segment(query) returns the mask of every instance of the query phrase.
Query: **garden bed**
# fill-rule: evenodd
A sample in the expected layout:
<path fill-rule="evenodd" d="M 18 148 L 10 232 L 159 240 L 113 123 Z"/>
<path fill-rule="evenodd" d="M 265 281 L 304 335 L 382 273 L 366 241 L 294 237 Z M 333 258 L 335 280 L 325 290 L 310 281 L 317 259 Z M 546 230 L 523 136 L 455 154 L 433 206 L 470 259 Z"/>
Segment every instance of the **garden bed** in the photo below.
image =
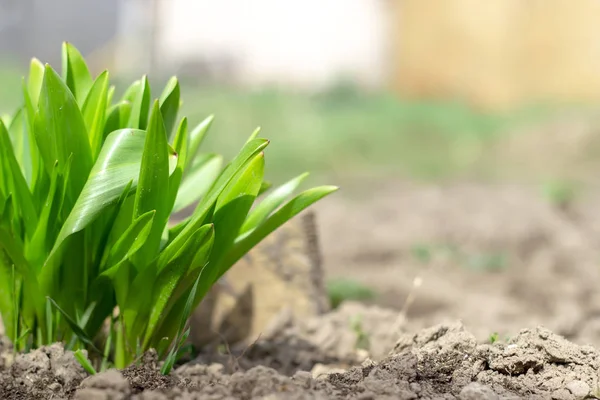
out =
<path fill-rule="evenodd" d="M 309 318 L 295 319 L 284 311 L 254 344 L 203 352 L 195 359 L 177 367 L 169 377 L 162 376 L 152 353 L 122 372 L 110 371 L 89 377 L 76 360 L 58 344 L 14 358 L 6 340 L 0 340 L 0 399 L 132 399 L 469 399 L 572 399 L 595 398 L 599 393 L 600 346 L 597 283 L 600 278 L 597 198 L 593 195 L 579 199 L 569 213 L 555 207 L 531 188 L 511 186 L 454 185 L 446 187 L 387 186 L 365 201 L 340 198 L 317 207 L 326 273 L 331 277 L 343 274 L 373 287 L 379 295 L 368 304 L 345 301 L 340 308 Z M 505 259 L 494 263 L 482 256 L 501 253 Z M 453 254 L 437 246 L 439 242 L 455 246 Z M 409 308 L 402 308 L 411 294 L 414 300 Z M 413 285 L 415 276 L 421 279 L 420 288 Z"/>
<path fill-rule="evenodd" d="M 316 338 L 326 330 L 334 328 L 345 312 L 355 312 L 361 307 L 365 315 L 378 315 L 382 320 L 389 317 L 385 310 L 353 305 L 321 318 L 322 328 L 312 336 L 312 348 L 298 332 L 302 330 L 289 327 L 286 334 L 257 343 L 242 355 L 213 355 L 213 362 L 208 362 L 209 355 L 179 367 L 169 376 L 160 375 L 153 353 L 147 353 L 141 362 L 120 372 L 112 370 L 89 377 L 70 353 L 65 353 L 58 344 L 18 356 L 10 367 L 4 365 L 0 370 L 0 398 L 5 399 L 186 399 L 386 399 L 551 399 L 580 399 L 598 394 L 598 369 L 600 365 L 600 354 L 592 347 L 575 345 L 543 328 L 523 330 L 508 343 L 481 344 L 459 323 L 443 324 L 412 334 L 402 334 L 396 342 L 388 341 L 389 353 L 377 361 L 367 359 L 350 368 L 349 360 L 335 360 L 335 354 L 343 350 L 340 346 L 318 346 Z M 387 332 L 370 332 L 384 341 Z M 10 350 L 6 347 L 2 357 L 11 358 Z M 385 329 L 385 323 L 380 323 L 378 329 Z M 338 328 L 337 336 L 344 337 Z M 344 350 L 352 354 L 352 347 Z"/>

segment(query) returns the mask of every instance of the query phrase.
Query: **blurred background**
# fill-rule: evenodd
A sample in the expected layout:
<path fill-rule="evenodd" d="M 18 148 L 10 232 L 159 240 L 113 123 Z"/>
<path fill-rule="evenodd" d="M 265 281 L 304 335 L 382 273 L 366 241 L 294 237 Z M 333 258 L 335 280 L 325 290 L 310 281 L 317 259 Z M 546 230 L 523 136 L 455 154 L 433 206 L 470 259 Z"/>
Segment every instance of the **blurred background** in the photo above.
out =
<path fill-rule="evenodd" d="M 589 160 L 595 135 L 590 125 L 600 98 L 600 3 L 596 0 L 491 0 L 484 3 L 476 0 L 310 0 L 301 2 L 222 0 L 0 0 L 0 112 L 12 112 L 17 103 L 19 79 L 33 56 L 60 68 L 60 42 L 71 41 L 84 53 L 96 73 L 108 68 L 114 79 L 134 79 L 146 73 L 159 84 L 175 73 L 184 83 L 185 113 L 194 120 L 214 112 L 218 116 L 212 143 L 229 155 L 255 126 L 263 126 L 265 136 L 273 139 L 270 170 L 287 174 L 307 169 L 337 177 L 401 175 L 419 179 L 436 179 L 459 176 L 500 178 L 511 172 L 547 180 L 558 172 L 570 179 L 587 178 L 581 169 Z M 558 118 L 569 130 L 557 138 L 552 129 Z M 561 155 L 536 151 L 537 145 L 545 142 Z M 544 131 L 536 141 L 520 133 L 540 128 Z M 564 167 L 564 157 L 570 157 L 568 172 Z M 571 154 L 580 143 L 582 153 Z M 506 144 L 507 136 L 517 141 Z"/>
<path fill-rule="evenodd" d="M 317 207 L 328 276 L 349 276 L 376 289 L 379 303 L 400 308 L 413 289 L 413 277 L 431 277 L 422 281 L 427 293 L 415 302 L 413 317 L 435 320 L 441 315 L 465 319 L 487 331 L 507 328 L 506 321 L 537 318 L 557 329 L 551 319 L 553 293 L 573 278 L 573 308 L 582 308 L 580 296 L 596 275 L 600 232 L 595 202 L 582 195 L 596 190 L 600 157 L 600 0 L 305 0 L 301 2 L 274 0 L 0 0 L 0 113 L 11 113 L 20 101 L 20 80 L 33 56 L 60 69 L 61 41 L 71 41 L 85 55 L 95 75 L 108 67 L 113 81 L 132 80 L 148 72 L 157 97 L 159 86 L 174 74 L 183 82 L 184 114 L 196 123 L 212 112 L 217 116 L 205 148 L 233 156 L 256 126 L 262 126 L 262 135 L 272 140 L 266 159 L 269 177 L 278 183 L 307 170 L 313 172 L 312 183 L 340 184 L 343 190 Z M 481 299 L 497 305 L 481 323 Z M 472 311 L 452 299 L 472 293 Z M 583 256 L 591 269 L 577 270 Z M 507 272 L 500 284 L 497 271 Z M 439 253 L 445 262 L 436 265 Z M 532 270 L 530 281 L 523 277 Z"/>

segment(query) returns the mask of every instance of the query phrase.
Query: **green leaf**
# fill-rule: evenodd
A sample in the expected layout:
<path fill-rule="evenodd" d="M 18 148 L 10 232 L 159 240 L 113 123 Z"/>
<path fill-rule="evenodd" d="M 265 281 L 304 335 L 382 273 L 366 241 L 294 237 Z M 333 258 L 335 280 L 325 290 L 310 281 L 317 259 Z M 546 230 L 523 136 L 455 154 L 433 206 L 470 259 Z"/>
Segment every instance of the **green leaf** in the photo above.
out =
<path fill-rule="evenodd" d="M 201 300 L 220 275 L 219 267 L 220 261 L 226 254 L 226 250 L 232 245 L 259 191 L 264 173 L 264 153 L 260 152 L 253 157 L 250 161 L 230 182 L 222 192 L 217 201 L 213 221 L 215 225 L 215 241 L 211 257 L 211 261 L 202 272 L 203 277 L 199 288 L 197 302 Z"/>
<path fill-rule="evenodd" d="M 12 119 L 10 125 L 5 125 L 8 131 L 12 144 L 15 156 L 25 179 L 29 183 L 31 182 L 32 174 L 31 152 L 30 147 L 31 145 L 27 119 L 27 113 L 25 107 L 21 107 Z"/>
<path fill-rule="evenodd" d="M 215 154 L 208 154 L 201 157 L 197 157 L 190 169 L 183 180 L 179 188 L 173 210 L 174 213 L 180 211 L 196 202 L 206 194 L 220 173 L 222 168 L 223 160 L 222 156 Z"/>
<path fill-rule="evenodd" d="M 104 209 L 114 203 L 121 195 L 126 186 L 132 183 L 132 189 L 136 187 L 141 167 L 141 162 L 147 132 L 133 129 L 123 129 L 111 133 L 107 138 L 99 156 L 90 174 L 89 178 L 76 203 L 64 224 L 55 243 L 52 253 L 56 251 L 67 237 L 81 230 L 91 223 Z M 169 165 L 171 173 L 174 170 L 177 162 L 174 151 L 170 149 Z"/>
<path fill-rule="evenodd" d="M 34 130 L 35 118 L 35 109 L 37 106 L 41 89 L 41 84 L 43 80 L 43 66 L 42 69 L 42 74 L 40 78 L 40 86 L 35 88 L 36 92 L 36 103 L 34 107 L 30 94 L 24 80 L 22 82 L 22 89 L 25 103 L 24 107 L 27 132 L 29 145 L 31 176 L 29 183 L 33 193 L 36 201 L 41 197 L 36 196 L 43 188 L 45 173 L 44 167 L 39 150 L 37 146 Z"/>
<path fill-rule="evenodd" d="M 146 241 L 151 230 L 153 220 L 156 213 L 156 210 L 151 210 L 134 219 L 130 226 L 121 236 L 107 254 L 107 260 L 103 264 L 110 266 L 119 263 L 124 259 L 129 258 L 139 250 Z M 107 272 L 106 275 L 110 276 L 111 272 Z"/>
<path fill-rule="evenodd" d="M 141 268 L 158 255 L 162 232 L 167 223 L 170 211 L 169 204 L 169 158 L 167 138 L 158 101 L 155 101 L 151 115 L 143 153 L 138 184 L 135 197 L 134 210 L 134 218 L 152 210 L 156 211 L 151 231 L 142 250 L 134 256 L 133 262 Z"/>
<path fill-rule="evenodd" d="M 183 118 L 178 127 L 175 137 L 175 143 L 174 141 L 175 150 L 178 155 L 178 161 L 176 169 L 169 179 L 169 202 L 168 209 L 173 213 L 173 208 L 179 191 L 187 157 L 188 143 L 187 118 Z M 168 232 L 166 228 L 163 232 L 163 240 L 166 235 L 168 241 Z"/>
<path fill-rule="evenodd" d="M 50 188 L 48 192 L 46 200 L 41 211 L 37 226 L 26 252 L 26 258 L 32 265 L 41 266 L 44 262 L 50 250 L 52 245 L 49 238 L 53 238 L 51 227 L 51 221 L 57 220 L 52 216 L 53 204 L 60 202 L 62 189 L 58 186 L 58 178 L 59 170 L 58 163 L 55 163 L 51 180 Z M 54 207 L 55 212 L 58 207 Z"/>
<path fill-rule="evenodd" d="M 88 346 L 99 354 L 102 354 L 102 352 L 96 348 L 92 340 L 88 336 L 82 328 L 77 324 L 73 318 L 69 315 L 50 297 L 46 297 L 51 304 L 65 319 L 70 328 L 80 341 Z"/>
<path fill-rule="evenodd" d="M 249 138 L 248 138 L 246 143 L 247 143 L 257 138 L 259 133 L 260 133 L 261 129 L 261 127 L 257 127 L 252 133 Z"/>
<path fill-rule="evenodd" d="M 187 240 L 191 234 L 201 226 L 210 212 L 214 207 L 220 194 L 239 171 L 246 166 L 250 159 L 260 152 L 267 146 L 269 142 L 263 139 L 255 139 L 245 145 L 233 161 L 221 174 L 209 191 L 196 208 L 192 216 L 179 235 L 177 235 L 174 239 L 163 251 L 159 257 L 169 260 Z"/>
<path fill-rule="evenodd" d="M 271 182 L 263 181 L 261 185 L 261 189 L 259 191 L 259 196 L 260 196 L 266 192 L 272 187 L 272 183 Z"/>
<path fill-rule="evenodd" d="M 123 129 L 127 127 L 127 124 L 131 114 L 132 106 L 130 102 L 126 101 L 122 101 L 112 106 L 106 111 L 106 116 L 107 114 L 104 130 L 104 137 L 117 130 Z"/>
<path fill-rule="evenodd" d="M 180 319 L 175 342 L 161 370 L 161 373 L 165 374 L 169 373 L 176 360 L 176 356 L 178 349 L 188 336 L 189 334 L 189 330 L 182 334 L 194 308 L 196 296 L 200 281 L 202 277 L 200 273 L 195 281 L 193 286 L 188 296 Z"/>
<path fill-rule="evenodd" d="M 208 130 L 211 126 L 214 119 L 214 115 L 210 115 L 192 130 L 189 136 L 190 139 L 188 151 L 188 157 L 186 167 L 187 171 L 188 166 L 193 162 L 197 154 L 199 148 L 205 137 Z"/>
<path fill-rule="evenodd" d="M 35 110 L 37 108 L 45 71 L 44 65 L 37 58 L 33 58 L 30 63 L 30 67 L 29 76 L 27 84 L 27 92 L 31 101 L 31 104 Z"/>
<path fill-rule="evenodd" d="M 167 264 L 158 275 L 156 283 L 153 289 L 152 307 L 144 340 L 143 347 L 147 348 L 154 334 L 155 329 L 170 310 L 167 306 L 174 304 L 183 291 L 176 292 L 177 287 L 181 284 L 183 279 L 193 267 L 192 262 L 196 257 L 202 258 L 200 267 L 205 264 L 211 251 L 214 240 L 214 227 L 211 223 L 203 226 L 193 233 L 189 239 L 173 258 Z M 185 282 L 183 284 L 185 288 Z"/>
<path fill-rule="evenodd" d="M 74 352 L 74 356 L 76 359 L 84 369 L 85 370 L 91 375 L 93 375 L 97 374 L 97 372 L 85 354 L 81 349 L 79 349 Z"/>
<path fill-rule="evenodd" d="M 126 89 L 121 99 L 121 101 L 126 101 L 130 103 L 133 103 L 140 90 L 142 84 L 142 80 L 136 80 Z"/>
<path fill-rule="evenodd" d="M 164 122 L 167 135 L 170 140 L 179 109 L 180 99 L 180 86 L 176 77 L 172 77 L 168 82 L 160 98 L 160 109 Z"/>
<path fill-rule="evenodd" d="M 221 276 L 244 255 L 267 236 L 281 226 L 286 222 L 317 201 L 330 194 L 336 191 L 338 188 L 334 186 L 322 186 L 307 190 L 297 196 L 291 200 L 284 206 L 267 218 L 267 220 L 252 231 L 236 239 L 235 243 L 229 251 L 219 267 Z"/>
<path fill-rule="evenodd" d="M 106 103 L 108 107 L 112 106 L 112 103 L 114 96 L 116 88 L 114 85 L 111 85 L 108 90 L 107 95 L 107 101 Z"/>
<path fill-rule="evenodd" d="M 307 177 L 309 173 L 305 173 L 291 180 L 279 187 L 269 195 L 257 206 L 252 210 L 243 225 L 240 231 L 241 235 L 255 228 L 260 224 L 274 211 L 285 202 L 285 201 L 299 186 Z"/>
<path fill-rule="evenodd" d="M 147 76 L 143 76 L 143 77 L 136 93 L 131 102 L 132 104 L 132 108 L 127 127 L 137 129 L 145 130 L 148 122 L 148 115 L 150 104 L 150 98 L 151 94 Z"/>
<path fill-rule="evenodd" d="M 62 69 L 64 81 L 79 104 L 79 105 L 83 105 L 84 101 L 93 82 L 90 73 L 83 57 L 79 51 L 71 44 L 67 42 L 63 42 L 62 53 Z"/>
<path fill-rule="evenodd" d="M 27 237 L 31 238 L 36 228 L 38 216 L 33 201 L 32 196 L 13 151 L 11 142 L 7 131 L 1 120 L 0 123 L 0 153 L 1 157 L 0 164 L 5 173 L 10 175 L 6 177 L 8 180 L 8 187 L 14 198 L 15 211 L 19 218 L 23 221 Z"/>
<path fill-rule="evenodd" d="M 68 158 L 73 156 L 73 161 L 72 171 L 66 195 L 69 200 L 74 202 L 79 195 L 87 179 L 93 164 L 91 150 L 84 121 L 78 106 L 70 91 L 53 69 L 47 64 L 45 71 L 39 103 L 39 108 L 35 121 L 35 136 L 48 174 L 52 173 L 54 162 L 58 159 L 60 167 L 66 165 Z"/>
<path fill-rule="evenodd" d="M 107 106 L 107 96 L 109 80 L 109 76 L 108 71 L 103 71 L 98 77 L 93 84 L 86 98 L 82 108 L 84 121 L 87 128 L 92 154 L 95 159 L 100 150 L 104 136 L 105 115 Z"/>

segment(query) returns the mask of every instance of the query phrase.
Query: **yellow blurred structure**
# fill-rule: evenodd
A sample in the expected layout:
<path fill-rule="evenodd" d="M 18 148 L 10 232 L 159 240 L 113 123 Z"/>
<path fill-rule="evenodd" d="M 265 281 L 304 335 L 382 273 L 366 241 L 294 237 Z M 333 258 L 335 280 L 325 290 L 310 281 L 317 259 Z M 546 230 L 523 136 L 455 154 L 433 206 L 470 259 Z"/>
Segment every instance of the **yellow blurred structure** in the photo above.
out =
<path fill-rule="evenodd" d="M 395 63 L 394 86 L 404 94 L 421 97 L 458 97 L 480 107 L 497 109 L 540 100 L 587 101 L 600 99 L 600 0 L 392 0 L 394 11 Z"/>

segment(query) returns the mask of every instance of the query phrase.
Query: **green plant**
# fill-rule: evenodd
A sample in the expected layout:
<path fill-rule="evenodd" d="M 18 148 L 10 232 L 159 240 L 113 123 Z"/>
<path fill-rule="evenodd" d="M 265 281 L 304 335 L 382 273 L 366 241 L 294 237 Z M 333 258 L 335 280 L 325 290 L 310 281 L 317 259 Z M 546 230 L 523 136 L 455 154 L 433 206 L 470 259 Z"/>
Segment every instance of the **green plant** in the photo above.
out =
<path fill-rule="evenodd" d="M 327 291 L 331 306 L 335 309 L 343 302 L 349 300 L 370 300 L 375 298 L 376 294 L 374 290 L 367 286 L 361 283 L 351 279 L 335 279 L 327 282 Z"/>
<path fill-rule="evenodd" d="M 27 80 L 23 79 L 23 104 L 14 115 L 0 119 L 0 309 L 7 334 L 19 351 L 61 340 L 72 350 L 86 349 L 93 362 L 87 368 L 125 367 L 152 347 L 166 360 L 163 372 L 168 373 L 189 332 L 185 330 L 188 317 L 218 278 L 255 245 L 295 215 L 338 188 L 327 186 L 308 189 L 287 201 L 306 175 L 292 180 L 257 204 L 256 199 L 270 186 L 263 180 L 265 139 L 258 138 L 259 130 L 254 131 L 236 157 L 223 168 L 221 156 L 197 152 L 213 120 L 211 116 L 189 131 L 186 117 L 177 121 L 180 104 L 180 86 L 176 78 L 170 79 L 159 99 L 153 101 L 147 76 L 134 82 L 117 101 L 106 70 L 93 80 L 82 56 L 71 43 L 62 44 L 62 77 L 51 67 L 33 58 Z M 169 223 L 170 213 L 198 203 L 192 215 L 174 226 Z"/>
<path fill-rule="evenodd" d="M 574 182 L 566 180 L 554 180 L 545 183 L 542 188 L 543 195 L 550 204 L 562 210 L 567 210 L 577 198 L 580 193 L 580 187 Z"/>
<path fill-rule="evenodd" d="M 357 314 L 357 315 L 352 316 L 350 320 L 350 324 L 351 328 L 356 335 L 355 349 L 370 350 L 370 338 L 368 333 L 364 331 L 362 323 L 362 316 Z"/>

